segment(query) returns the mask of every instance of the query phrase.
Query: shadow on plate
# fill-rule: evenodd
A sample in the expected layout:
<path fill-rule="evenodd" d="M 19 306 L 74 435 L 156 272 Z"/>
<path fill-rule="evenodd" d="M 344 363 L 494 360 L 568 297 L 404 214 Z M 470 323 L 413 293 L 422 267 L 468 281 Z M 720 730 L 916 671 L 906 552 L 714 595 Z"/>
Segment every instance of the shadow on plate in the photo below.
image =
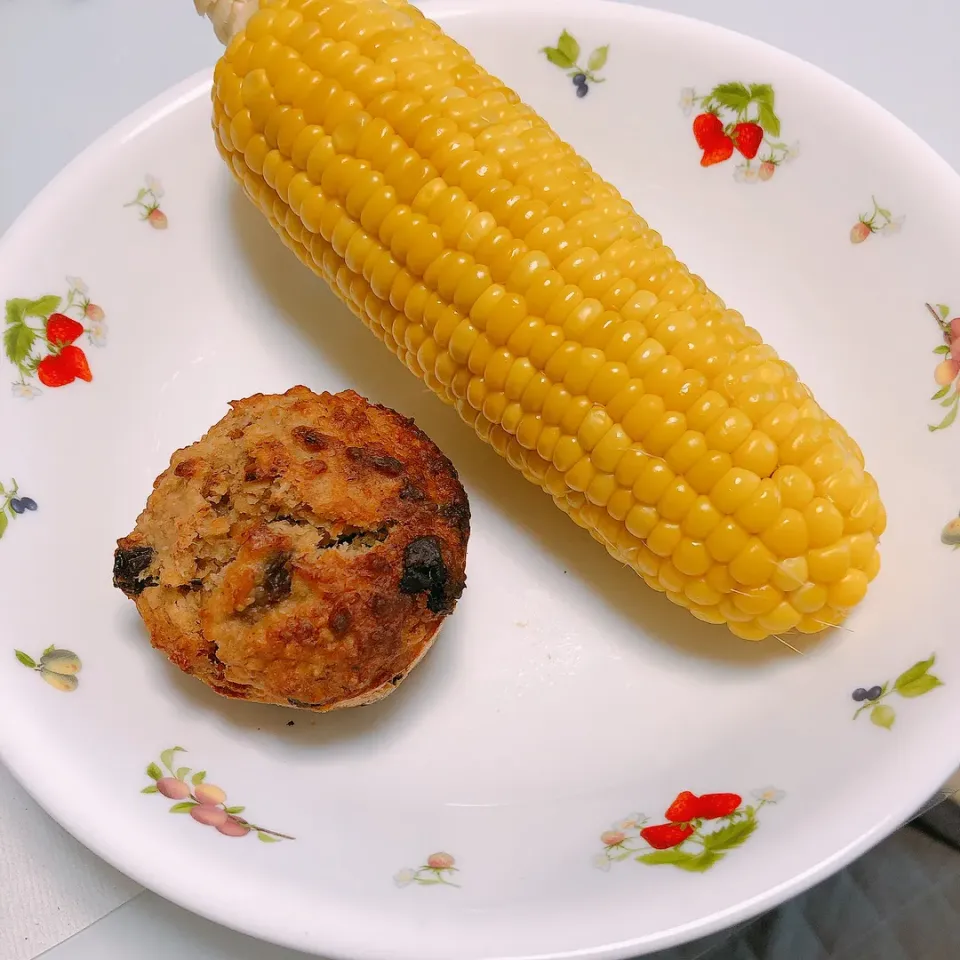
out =
<path fill-rule="evenodd" d="M 369 740 L 384 744 L 397 737 L 405 721 L 409 722 L 417 711 L 428 709 L 429 691 L 441 682 L 448 654 L 443 654 L 455 641 L 452 623 L 444 629 L 444 637 L 450 644 L 439 644 L 403 682 L 384 700 L 362 707 L 321 713 L 229 698 L 216 693 L 199 680 L 185 673 L 168 660 L 161 651 L 153 649 L 145 625 L 131 603 L 125 615 L 124 634 L 141 647 L 151 670 L 158 674 L 158 686 L 167 685 L 177 698 L 188 704 L 214 724 L 222 723 L 251 732 L 275 733 L 286 744 L 316 747 L 343 745 L 355 740 Z"/>
<path fill-rule="evenodd" d="M 691 657 L 734 667 L 751 667 L 766 661 L 798 657 L 797 653 L 773 639 L 756 644 L 735 639 L 722 627 L 704 624 L 647 587 L 630 569 L 616 563 L 586 532 L 562 516 L 546 496 L 521 478 L 493 449 L 475 438 L 455 413 L 400 364 L 342 304 L 322 279 L 312 274 L 287 250 L 260 213 L 224 176 L 239 254 L 246 260 L 252 278 L 260 284 L 282 320 L 296 327 L 302 336 L 342 370 L 348 383 L 361 394 L 412 417 L 453 461 L 468 492 L 496 505 L 514 527 L 526 531 L 567 573 L 580 579 L 607 605 L 647 637 Z M 817 644 L 804 637 L 790 637 L 799 648 Z M 306 384 L 321 391 L 325 384 Z M 380 709 L 389 709 L 390 697 Z"/>

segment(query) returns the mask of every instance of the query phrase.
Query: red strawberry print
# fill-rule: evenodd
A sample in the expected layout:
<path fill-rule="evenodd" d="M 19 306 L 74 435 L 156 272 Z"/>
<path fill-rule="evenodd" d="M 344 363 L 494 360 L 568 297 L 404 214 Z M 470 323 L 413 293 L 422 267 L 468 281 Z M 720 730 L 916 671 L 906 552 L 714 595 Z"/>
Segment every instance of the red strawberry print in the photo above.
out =
<path fill-rule="evenodd" d="M 699 816 L 705 819 L 715 819 L 728 816 L 738 809 L 742 803 L 742 797 L 732 793 L 716 793 L 701 796 L 698 801 L 699 811 Z"/>
<path fill-rule="evenodd" d="M 65 368 L 71 372 L 73 376 L 87 382 L 92 381 L 93 377 L 86 357 L 82 349 L 72 345 L 63 348 L 58 358 L 65 364 Z"/>
<path fill-rule="evenodd" d="M 699 115 L 693 120 L 693 131 L 697 144 L 701 149 L 705 149 L 723 135 L 723 123 L 715 113 L 706 112 Z"/>
<path fill-rule="evenodd" d="M 168 225 L 168 219 L 165 213 L 158 208 L 152 208 L 147 214 L 145 218 L 154 229 L 161 230 L 167 229 Z"/>
<path fill-rule="evenodd" d="M 763 129 L 755 122 L 742 122 L 735 125 L 733 137 L 737 150 L 747 159 L 753 159 L 757 153 L 764 136 Z"/>
<path fill-rule="evenodd" d="M 654 849 L 661 850 L 679 846 L 694 833 L 694 828 L 690 826 L 682 826 L 678 824 L 668 823 L 644 828 L 640 832 L 640 836 Z"/>
<path fill-rule="evenodd" d="M 37 367 L 37 375 L 41 383 L 48 387 L 60 387 L 68 384 L 76 380 L 76 375 L 71 366 L 62 353 L 58 355 L 49 355 L 41 360 Z"/>
<path fill-rule="evenodd" d="M 733 155 L 734 145 L 732 138 L 722 134 L 715 142 L 705 148 L 700 162 L 702 167 L 707 167 L 727 160 Z"/>
<path fill-rule="evenodd" d="M 61 346 L 71 344 L 83 334 L 84 328 L 79 322 L 61 313 L 52 313 L 46 322 L 46 336 L 50 342 Z"/>
<path fill-rule="evenodd" d="M 685 791 L 680 793 L 666 811 L 665 815 L 667 820 L 677 823 L 686 823 L 696 819 L 701 816 L 700 809 L 700 799 L 690 791 Z"/>

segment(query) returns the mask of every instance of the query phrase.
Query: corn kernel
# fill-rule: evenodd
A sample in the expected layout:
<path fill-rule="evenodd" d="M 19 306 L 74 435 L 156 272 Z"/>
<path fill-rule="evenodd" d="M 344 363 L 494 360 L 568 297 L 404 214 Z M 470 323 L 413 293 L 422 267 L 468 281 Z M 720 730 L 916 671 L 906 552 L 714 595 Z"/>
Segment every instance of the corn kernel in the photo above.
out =
<path fill-rule="evenodd" d="M 732 577 L 740 583 L 749 586 L 758 586 L 767 582 L 771 577 L 777 561 L 775 557 L 758 538 L 751 538 L 729 563 L 729 570 Z"/>
<path fill-rule="evenodd" d="M 564 474 L 583 458 L 583 452 L 576 438 L 568 435 L 562 435 L 558 441 L 554 449 L 551 459 L 555 467 Z"/>
<path fill-rule="evenodd" d="M 681 523 L 684 533 L 696 539 L 705 539 L 723 518 L 708 496 L 699 495 L 690 505 Z"/>
<path fill-rule="evenodd" d="M 803 511 L 814 497 L 815 489 L 813 482 L 798 466 L 785 466 L 780 468 L 772 475 L 780 492 L 781 502 L 784 506 Z"/>
<path fill-rule="evenodd" d="M 729 455 L 718 451 L 710 451 L 698 460 L 686 473 L 686 479 L 695 490 L 702 494 L 709 493 L 713 488 L 728 472 L 733 464 Z"/>
<path fill-rule="evenodd" d="M 634 444 L 623 451 L 621 455 L 615 471 L 616 480 L 624 487 L 632 488 L 650 458 L 645 453 L 642 448 Z"/>
<path fill-rule="evenodd" d="M 648 393 L 639 399 L 627 413 L 621 424 L 633 441 L 639 442 L 643 440 L 647 434 L 664 416 L 665 409 L 662 399 Z"/>
<path fill-rule="evenodd" d="M 588 407 L 588 411 L 579 424 L 577 435 L 582 448 L 587 452 L 591 452 L 614 427 L 612 420 L 603 407 L 591 405 L 588 398 L 583 398 L 584 405 Z M 620 427 L 616 427 L 622 438 L 623 447 L 629 445 L 629 439 Z M 611 466 L 611 471 L 616 466 L 614 462 Z"/>
<path fill-rule="evenodd" d="M 869 581 L 865 572 L 857 569 L 850 569 L 842 578 L 829 586 L 827 599 L 831 606 L 838 609 L 848 609 L 859 603 L 866 594 Z"/>
<path fill-rule="evenodd" d="M 686 419 L 683 414 L 668 412 L 656 422 L 643 438 L 643 445 L 650 454 L 656 456 L 663 456 L 671 446 L 679 440 L 686 431 Z"/>
<path fill-rule="evenodd" d="M 606 505 L 607 510 L 611 517 L 617 521 L 623 523 L 636 502 L 633 497 L 631 490 L 619 487 L 610 497 Z"/>
<path fill-rule="evenodd" d="M 732 468 L 718 481 L 710 491 L 710 496 L 718 510 L 726 514 L 732 514 L 747 503 L 759 489 L 761 482 L 758 476 L 750 471 L 737 468 Z"/>
<path fill-rule="evenodd" d="M 805 519 L 809 537 L 809 545 L 816 548 L 827 546 L 836 541 L 844 534 L 844 518 L 834 505 L 828 500 L 821 498 L 815 498 L 806 507 L 803 514 Z"/>
<path fill-rule="evenodd" d="M 633 494 L 640 503 L 656 504 L 674 478 L 674 474 L 662 461 L 651 458 L 646 462 L 640 475 L 633 486 Z"/>
<path fill-rule="evenodd" d="M 719 417 L 704 433 L 708 448 L 732 454 L 738 447 L 745 442 L 752 429 L 752 425 L 748 417 L 739 410 L 732 408 Z M 756 458 L 762 462 L 762 454 Z"/>
<path fill-rule="evenodd" d="M 613 425 L 604 433 L 602 437 L 591 450 L 591 458 L 598 469 L 608 473 L 616 472 L 619 483 L 621 475 L 619 469 L 625 453 L 630 447 L 630 439 L 620 425 Z M 590 449 L 584 443 L 583 432 L 583 425 L 578 436 L 586 449 Z"/>
<path fill-rule="evenodd" d="M 802 614 L 814 614 L 822 608 L 827 601 L 828 593 L 827 588 L 819 584 L 808 582 L 790 592 L 789 598 L 793 607 Z"/>
<path fill-rule="evenodd" d="M 687 601 L 682 592 L 685 582 L 685 577 L 673 564 L 670 560 L 664 560 L 661 564 L 658 573 L 658 580 L 667 592 L 671 600 L 679 605 L 686 605 Z"/>
<path fill-rule="evenodd" d="M 803 514 L 792 508 L 782 508 L 774 521 L 760 533 L 761 539 L 770 550 L 779 557 L 794 557 L 806 552 L 809 546 L 807 527 Z"/>
<path fill-rule="evenodd" d="M 679 525 L 661 519 L 654 527 L 646 537 L 646 546 L 659 557 L 667 557 L 671 555 L 681 540 L 682 535 Z"/>
<path fill-rule="evenodd" d="M 705 579 L 689 579 L 685 585 L 684 592 L 691 603 L 706 607 L 713 607 L 720 602 L 724 595 L 709 585 Z"/>
<path fill-rule="evenodd" d="M 658 509 L 662 517 L 673 522 L 682 522 L 697 499 L 697 493 L 680 477 L 676 477 L 669 485 L 661 496 L 657 504 Z"/>
<path fill-rule="evenodd" d="M 690 609 L 691 614 L 703 622 L 714 624 L 721 624 L 725 623 L 725 619 L 718 607 L 712 606 L 695 606 L 691 604 Z"/>
<path fill-rule="evenodd" d="M 740 589 L 740 585 L 730 576 L 727 566 L 721 563 L 715 563 L 710 568 L 705 575 L 704 579 L 710 588 L 723 595 L 728 594 L 734 590 Z"/>
<path fill-rule="evenodd" d="M 678 473 L 684 473 L 706 454 L 707 448 L 703 435 L 697 431 L 687 430 L 669 447 L 663 455 L 665 460 L 672 470 Z"/>
<path fill-rule="evenodd" d="M 826 547 L 808 550 L 806 557 L 809 569 L 809 575 L 813 581 L 821 583 L 832 583 L 844 577 L 850 568 L 850 554 L 848 545 L 844 540 Z"/>
<path fill-rule="evenodd" d="M 754 617 L 770 613 L 779 605 L 783 598 L 782 592 L 768 583 L 760 586 L 739 589 L 733 593 L 731 599 L 739 610 Z"/>
<path fill-rule="evenodd" d="M 769 634 L 777 635 L 793 629 L 801 621 L 801 613 L 792 606 L 790 602 L 785 600 L 780 603 L 771 611 L 758 617 L 757 624 Z"/>
<path fill-rule="evenodd" d="M 673 565 L 677 570 L 689 577 L 702 577 L 711 566 L 711 557 L 704 543 L 684 537 L 675 548 L 671 556 Z"/>
<path fill-rule="evenodd" d="M 722 416 L 729 406 L 725 398 L 715 391 L 709 390 L 689 407 L 686 414 L 689 427 L 700 432 L 704 433 Z"/>
<path fill-rule="evenodd" d="M 711 532 L 706 539 L 706 543 L 712 557 L 722 563 L 728 563 L 734 559 L 747 544 L 750 538 L 746 531 L 732 518 L 724 518 Z"/>
<path fill-rule="evenodd" d="M 763 478 L 771 476 L 777 466 L 778 452 L 776 445 L 766 434 L 760 431 L 753 430 L 742 443 L 731 453 L 734 465 L 751 471 Z"/>

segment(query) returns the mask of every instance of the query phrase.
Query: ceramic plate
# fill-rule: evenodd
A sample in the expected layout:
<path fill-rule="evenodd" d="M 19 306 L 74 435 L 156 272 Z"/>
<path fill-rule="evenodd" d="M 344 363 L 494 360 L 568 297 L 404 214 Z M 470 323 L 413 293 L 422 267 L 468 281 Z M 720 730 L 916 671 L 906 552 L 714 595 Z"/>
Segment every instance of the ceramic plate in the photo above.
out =
<path fill-rule="evenodd" d="M 593 2 L 482 2 L 432 4 L 428 11 L 521 93 L 634 202 L 670 245 L 798 368 L 823 405 L 860 441 L 889 511 L 881 574 L 845 628 L 795 646 L 742 642 L 676 608 L 611 559 L 422 387 L 287 251 L 235 186 L 213 146 L 207 76 L 196 77 L 143 109 L 81 156 L 31 206 L 0 246 L 0 300 L 6 301 L 0 546 L 4 623 L 0 676 L 0 754 L 42 805 L 85 844 L 137 880 L 196 912 L 268 940 L 348 960 L 464 960 L 468 958 L 629 957 L 692 938 L 766 909 L 840 868 L 902 823 L 957 766 L 960 719 L 960 641 L 951 616 L 959 574 L 960 434 L 953 334 L 960 325 L 960 188 L 955 174 L 910 132 L 868 100 L 806 64 L 735 34 L 661 13 Z M 458 466 L 475 510 L 465 596 L 435 649 L 396 694 L 376 706 L 326 716 L 224 701 L 152 651 L 132 604 L 111 586 L 112 555 L 174 449 L 194 441 L 237 398 L 301 384 L 328 391 L 351 387 L 416 419 Z M 704 167 L 693 121 L 713 110 L 724 124 L 745 124 L 741 151 Z M 229 837 L 190 816 L 195 799 L 217 803 L 250 829 Z M 46 363 L 52 341 L 75 338 L 70 365 Z"/>

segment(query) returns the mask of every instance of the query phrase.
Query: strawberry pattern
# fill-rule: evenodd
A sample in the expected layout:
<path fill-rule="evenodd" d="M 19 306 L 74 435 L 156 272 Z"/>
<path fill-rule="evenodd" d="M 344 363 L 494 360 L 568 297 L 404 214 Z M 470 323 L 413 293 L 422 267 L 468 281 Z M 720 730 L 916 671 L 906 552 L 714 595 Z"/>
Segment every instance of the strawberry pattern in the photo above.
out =
<path fill-rule="evenodd" d="M 901 231 L 905 218 L 904 216 L 895 217 L 889 210 L 879 206 L 875 197 L 871 196 L 872 210 L 860 214 L 856 224 L 850 229 L 850 242 L 854 244 L 860 244 L 874 234 L 878 233 L 885 237 L 889 237 Z"/>
<path fill-rule="evenodd" d="M 453 856 L 445 852 L 437 852 L 428 856 L 425 863 L 417 868 L 403 868 L 394 875 L 394 882 L 397 887 L 405 887 L 411 885 L 443 885 L 453 887 L 460 887 L 451 878 L 458 870 Z"/>
<path fill-rule="evenodd" d="M 775 110 L 775 91 L 770 83 L 745 83 L 734 81 L 716 84 L 708 94 L 700 95 L 691 87 L 681 90 L 679 105 L 685 116 L 696 112 L 692 124 L 694 140 L 702 152 L 700 162 L 703 168 L 719 164 L 732 158 L 736 152 L 743 158 L 734 169 L 735 179 L 746 184 L 770 181 L 779 166 L 795 158 L 799 152 L 799 143 L 788 144 L 781 139 L 781 122 Z"/>
<path fill-rule="evenodd" d="M 175 801 L 168 811 L 174 814 L 189 814 L 194 821 L 214 828 L 222 835 L 235 838 L 244 837 L 253 832 L 262 843 L 272 843 L 296 838 L 252 823 L 241 815 L 246 810 L 244 806 L 228 806 L 226 792 L 220 787 L 206 781 L 206 770 L 195 771 L 184 765 L 177 765 L 177 754 L 186 752 L 184 747 L 177 746 L 161 751 L 159 764 L 151 761 L 145 772 L 152 782 L 140 791 L 144 794 L 157 794 Z"/>
<path fill-rule="evenodd" d="M 161 208 L 160 202 L 164 195 L 164 190 L 160 181 L 155 177 L 149 174 L 144 179 L 144 184 L 138 191 L 134 199 L 123 205 L 127 207 L 137 207 L 141 212 L 141 219 L 157 230 L 166 230 L 169 224 L 167 216 Z"/>
<path fill-rule="evenodd" d="M 664 813 L 665 823 L 648 825 L 650 817 L 637 813 L 618 821 L 600 835 L 603 851 L 594 857 L 594 865 L 600 870 L 609 871 L 612 864 L 629 859 L 649 865 L 670 865 L 689 872 L 704 872 L 724 858 L 728 852 L 742 845 L 756 830 L 759 824 L 757 815 L 763 807 L 778 803 L 786 794 L 773 786 L 753 791 L 754 803 L 745 804 L 741 796 L 734 793 L 720 793 L 697 795 L 689 791 L 680 792 Z"/>
<path fill-rule="evenodd" d="M 41 386 L 51 388 L 62 387 L 79 380 L 90 382 L 93 376 L 86 354 L 77 341 L 84 337 L 89 344 L 100 347 L 106 344 L 107 328 L 104 309 L 91 300 L 87 286 L 79 277 L 67 277 L 68 290 L 65 298 L 55 295 L 44 295 L 36 299 L 16 298 L 7 300 L 5 306 L 4 353 L 16 369 L 18 376 L 11 386 L 14 397 L 30 400 L 42 393 Z"/>

